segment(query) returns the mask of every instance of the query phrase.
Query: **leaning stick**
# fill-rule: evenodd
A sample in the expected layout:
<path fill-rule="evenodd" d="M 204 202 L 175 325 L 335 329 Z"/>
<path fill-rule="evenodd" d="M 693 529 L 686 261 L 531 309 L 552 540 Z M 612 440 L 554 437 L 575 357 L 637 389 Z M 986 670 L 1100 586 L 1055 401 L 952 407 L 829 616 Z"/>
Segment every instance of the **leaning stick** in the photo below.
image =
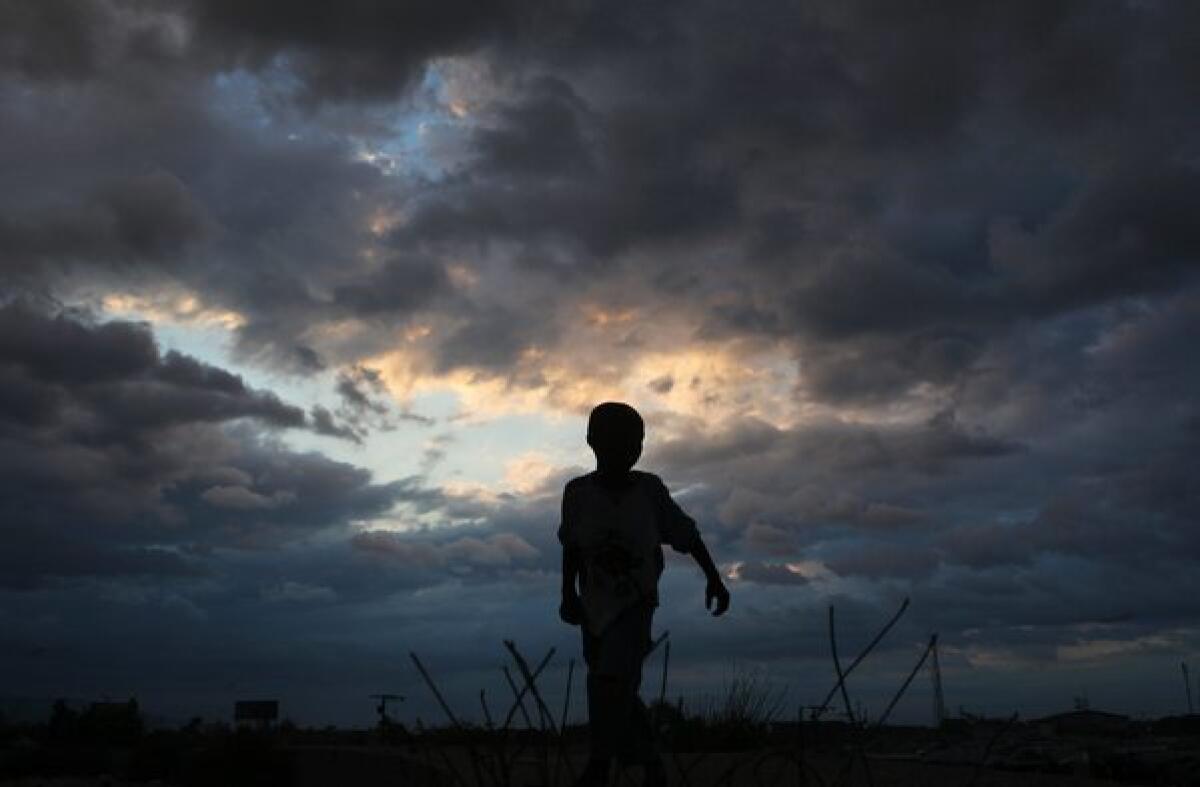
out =
<path fill-rule="evenodd" d="M 831 654 L 837 678 L 837 685 L 840 689 L 845 706 L 847 716 L 852 726 L 856 721 L 845 684 L 845 675 L 841 667 L 837 651 L 834 606 L 830 604 L 828 618 L 828 625 Z"/>
<path fill-rule="evenodd" d="M 847 668 L 843 674 L 843 678 L 851 674 L 854 670 L 891 629 L 909 607 L 910 599 L 906 597 L 898 610 Z M 819 719 L 828 707 L 832 698 L 839 690 L 843 688 L 841 679 L 829 691 L 821 704 L 814 709 L 813 720 Z"/>

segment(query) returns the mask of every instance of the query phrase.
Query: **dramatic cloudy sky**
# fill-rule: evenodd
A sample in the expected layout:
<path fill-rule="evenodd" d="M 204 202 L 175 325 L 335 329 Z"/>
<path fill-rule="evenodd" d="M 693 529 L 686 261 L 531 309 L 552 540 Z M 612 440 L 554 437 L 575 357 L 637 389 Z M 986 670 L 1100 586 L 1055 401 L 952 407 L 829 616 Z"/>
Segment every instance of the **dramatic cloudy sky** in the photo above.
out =
<path fill-rule="evenodd" d="M 907 595 L 912 608 L 851 690 L 877 713 L 932 631 L 941 633 L 947 704 L 990 713 L 1059 711 L 1083 693 L 1097 706 L 1138 715 L 1181 711 L 1180 660 L 1200 660 L 1200 362 L 1200 216 L 1199 5 L 1165 0 L 896 3 L 878 0 L 548 2 L 213 0 L 0 0 L 0 694 L 10 698 L 130 696 L 171 717 L 226 716 L 233 698 L 276 697 L 301 722 L 367 723 L 372 691 L 412 694 L 401 716 L 436 719 L 406 654 L 420 652 L 466 717 L 481 686 L 499 697 L 506 636 L 537 656 L 556 645 L 553 696 L 578 640 L 557 618 L 558 504 L 563 481 L 590 467 L 583 434 L 588 407 L 608 397 L 634 402 L 649 424 L 643 468 L 658 473 L 695 518 L 729 580 L 734 608 L 720 621 L 704 615 L 699 571 L 672 555 L 656 626 L 672 630 L 672 694 L 714 692 L 735 669 L 762 669 L 797 702 L 816 702 L 830 682 L 824 615 L 836 604 L 844 651 L 853 653 Z M 931 689 L 920 680 L 899 715 L 926 722 Z"/>

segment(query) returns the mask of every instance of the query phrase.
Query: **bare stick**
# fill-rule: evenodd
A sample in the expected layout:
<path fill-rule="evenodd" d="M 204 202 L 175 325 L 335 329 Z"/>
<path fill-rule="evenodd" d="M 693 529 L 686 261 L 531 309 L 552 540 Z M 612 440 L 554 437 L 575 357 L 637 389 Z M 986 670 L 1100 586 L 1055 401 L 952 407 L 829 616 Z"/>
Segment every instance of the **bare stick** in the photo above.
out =
<path fill-rule="evenodd" d="M 542 698 L 536 684 L 536 678 L 531 672 L 526 661 L 519 651 L 512 640 L 505 640 L 504 644 L 513 657 L 528 687 L 534 698 L 542 720 L 543 730 L 548 721 L 551 731 L 557 733 L 557 728 L 552 714 L 549 710 Z M 554 652 L 553 647 L 550 652 Z"/>
<path fill-rule="evenodd" d="M 479 755 L 466 737 L 464 728 L 452 711 L 431 677 L 415 653 L 410 651 L 411 658 L 452 724 L 460 732 L 464 733 L 464 737 L 467 741 L 468 755 L 477 787 L 480 787 L 483 783 L 482 775 L 479 769 Z"/>
<path fill-rule="evenodd" d="M 792 747 L 785 746 L 774 748 L 768 747 L 755 753 L 759 756 L 753 761 L 752 772 L 755 782 L 759 786 L 763 785 L 763 778 L 761 772 L 762 765 L 772 759 L 777 759 L 785 763 L 790 763 L 796 767 L 798 784 L 803 785 L 808 784 L 810 771 L 818 783 L 823 787 L 824 782 L 818 773 L 807 764 L 803 756 L 799 755 Z M 772 784 L 777 784 L 782 780 L 778 774 Z"/>
<path fill-rule="evenodd" d="M 937 639 L 937 635 L 933 634 L 928 644 L 917 663 L 913 668 L 880 717 L 874 725 L 875 730 L 881 728 L 893 709 L 905 692 L 935 646 Z"/>
<path fill-rule="evenodd" d="M 544 701 L 537 687 L 535 676 L 531 672 L 527 662 L 512 640 L 505 640 L 504 644 L 514 659 L 525 681 L 536 702 L 541 724 L 543 744 L 541 751 L 542 757 L 543 782 L 550 783 L 550 739 L 546 737 L 546 729 L 548 724 L 551 733 L 555 735 L 558 739 L 560 754 L 562 750 L 562 741 L 557 729 L 553 715 Z M 554 650 L 552 647 L 549 653 L 553 654 Z"/>
<path fill-rule="evenodd" d="M 660 688 L 660 693 L 658 706 L 660 711 L 665 703 L 665 698 L 667 687 L 667 682 L 670 653 L 670 642 L 667 641 L 664 651 L 664 659 L 662 669 L 662 674 Z"/>
<path fill-rule="evenodd" d="M 869 762 L 864 751 L 860 748 L 858 754 L 863 766 L 864 774 L 868 787 L 874 787 L 874 781 Z"/>
<path fill-rule="evenodd" d="M 561 766 L 566 763 L 573 783 L 575 779 L 575 773 L 566 754 L 566 736 L 575 661 L 572 657 L 569 661 L 565 694 L 562 714 L 559 726 L 559 756 L 556 761 L 553 778 L 553 783 L 557 786 Z"/>
<path fill-rule="evenodd" d="M 910 600 L 906 597 L 898 610 L 864 649 L 845 670 L 843 678 L 851 673 L 874 648 L 891 629 L 904 613 L 909 606 Z M 834 695 L 843 687 L 840 681 L 831 688 L 820 705 L 813 711 L 813 720 L 818 720 L 827 708 Z"/>
<path fill-rule="evenodd" d="M 437 750 L 446 767 L 447 771 L 454 780 L 454 782 L 465 787 L 467 783 L 458 772 L 446 754 L 443 748 L 439 746 Z M 418 728 L 424 730 L 423 725 L 418 717 L 417 722 Z"/>
<path fill-rule="evenodd" d="M 845 684 L 845 676 L 842 670 L 837 651 L 834 606 L 830 604 L 828 618 L 829 638 L 832 658 L 837 678 L 837 684 L 840 689 L 850 724 L 854 725 L 856 721 Z"/>
<path fill-rule="evenodd" d="M 493 756 L 495 760 L 488 763 L 490 773 L 493 783 L 499 785 L 508 783 L 500 778 L 493 766 L 504 767 L 503 745 L 495 735 L 489 735 L 488 739 L 492 742 L 497 751 Z M 494 722 L 486 698 L 485 690 L 481 689 L 479 693 L 480 704 L 489 733 L 494 733 Z"/>
<path fill-rule="evenodd" d="M 501 729 L 501 739 L 498 745 L 501 755 L 502 770 L 507 785 L 511 780 L 511 763 L 516 760 L 526 747 L 523 743 L 506 759 L 505 754 L 509 732 L 514 716 L 519 709 L 525 718 L 527 726 L 533 728 L 522 700 L 528 686 L 522 688 L 518 691 L 506 666 L 502 668 L 508 683 L 515 695 L 515 700 L 510 706 Z M 553 655 L 553 647 L 541 661 L 533 674 L 535 678 L 545 669 Z"/>
<path fill-rule="evenodd" d="M 1005 732 L 1017 721 L 1019 714 L 1015 711 L 1004 725 L 994 733 L 987 743 L 981 758 L 976 765 L 973 775 L 968 787 L 973 787 L 978 781 L 986 764 L 989 755 L 994 745 Z"/>
<path fill-rule="evenodd" d="M 573 658 L 569 660 L 567 682 L 562 715 L 559 729 L 565 733 L 570 705 L 571 693 L 575 663 Z"/>
<path fill-rule="evenodd" d="M 462 726 L 449 707 L 444 698 L 427 671 L 414 652 L 410 652 L 410 657 L 415 664 L 445 713 L 453 725 L 457 728 L 461 730 Z"/>
<path fill-rule="evenodd" d="M 517 709 L 520 698 L 524 696 L 528 688 L 527 686 L 521 689 L 517 696 L 517 701 L 510 708 L 506 716 L 505 722 L 502 729 L 507 730 Z M 534 678 L 539 676 L 549 662 L 555 651 L 552 647 L 543 659 L 533 673 Z"/>
<path fill-rule="evenodd" d="M 412 744 L 418 747 L 425 764 L 435 776 L 438 776 L 438 769 L 433 763 L 429 751 L 429 747 L 426 741 L 423 733 L 425 729 L 420 716 L 417 716 L 415 720 L 415 730 L 420 734 L 409 737 Z"/>
<path fill-rule="evenodd" d="M 524 690 L 519 691 L 506 664 L 502 670 L 515 698 L 515 704 L 519 709 L 523 717 L 528 728 L 533 730 L 534 726 L 524 704 L 522 697 Z"/>
<path fill-rule="evenodd" d="M 481 689 L 479 695 L 481 707 L 488 729 L 492 730 L 494 726 L 493 720 L 487 703 L 484 689 Z"/>
<path fill-rule="evenodd" d="M 685 767 L 677 751 L 671 750 L 671 754 L 680 776 L 680 780 L 685 787 L 691 787 L 691 782 L 689 778 L 690 773 L 708 756 L 708 752 L 701 752 L 693 761 Z"/>
<path fill-rule="evenodd" d="M 523 690 L 519 691 L 515 683 L 507 666 L 503 666 L 502 670 L 508 684 L 515 698 L 514 706 L 519 708 L 528 729 L 534 729 L 532 722 L 526 709 L 522 698 Z M 512 753 L 508 759 L 505 767 L 510 769 L 513 762 L 514 764 L 526 748 L 526 743 L 520 743 Z M 506 719 L 505 730 L 507 732 L 508 726 L 508 722 Z M 509 715 L 511 720 L 512 713 L 511 709 Z"/>

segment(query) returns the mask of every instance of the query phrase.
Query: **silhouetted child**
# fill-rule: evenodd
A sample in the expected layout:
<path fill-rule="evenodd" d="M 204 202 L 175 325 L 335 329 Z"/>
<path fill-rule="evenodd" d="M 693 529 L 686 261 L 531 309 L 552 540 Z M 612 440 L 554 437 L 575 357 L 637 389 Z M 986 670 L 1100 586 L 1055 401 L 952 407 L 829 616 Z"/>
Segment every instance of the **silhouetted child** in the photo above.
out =
<path fill-rule="evenodd" d="M 658 476 L 631 469 L 641 455 L 644 430 L 642 419 L 635 409 L 623 403 L 607 402 L 596 406 L 589 417 L 587 439 L 596 456 L 597 470 L 566 483 L 558 538 L 563 546 L 563 578 L 560 617 L 569 624 L 582 626 L 583 654 L 588 667 L 587 686 L 591 748 L 589 763 L 578 783 L 579 787 L 606 785 L 612 759 L 644 766 L 646 785 L 665 785 L 666 777 L 646 709 L 639 696 L 643 661 L 652 643 L 650 632 L 653 612 L 658 603 L 657 582 L 664 568 L 661 543 L 692 556 L 706 575 L 705 605 L 719 616 L 729 608 L 729 595 L 692 519 L 679 508 Z"/>

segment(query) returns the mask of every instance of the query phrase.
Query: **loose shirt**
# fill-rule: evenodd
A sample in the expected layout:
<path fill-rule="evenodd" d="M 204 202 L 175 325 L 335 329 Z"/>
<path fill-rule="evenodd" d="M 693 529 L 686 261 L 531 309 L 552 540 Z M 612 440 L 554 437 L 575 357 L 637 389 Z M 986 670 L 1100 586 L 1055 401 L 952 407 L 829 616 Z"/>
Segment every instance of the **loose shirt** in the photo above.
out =
<path fill-rule="evenodd" d="M 653 474 L 632 470 L 628 485 L 618 490 L 607 489 L 600 484 L 593 473 L 573 479 L 565 487 L 562 503 L 562 518 L 557 537 L 564 548 L 576 550 L 580 558 L 580 593 L 588 631 L 597 636 L 624 610 L 636 604 L 658 606 L 657 582 L 665 566 L 660 545 L 667 544 L 680 553 L 690 552 L 699 537 L 695 522 L 675 502 L 661 480 Z"/>

